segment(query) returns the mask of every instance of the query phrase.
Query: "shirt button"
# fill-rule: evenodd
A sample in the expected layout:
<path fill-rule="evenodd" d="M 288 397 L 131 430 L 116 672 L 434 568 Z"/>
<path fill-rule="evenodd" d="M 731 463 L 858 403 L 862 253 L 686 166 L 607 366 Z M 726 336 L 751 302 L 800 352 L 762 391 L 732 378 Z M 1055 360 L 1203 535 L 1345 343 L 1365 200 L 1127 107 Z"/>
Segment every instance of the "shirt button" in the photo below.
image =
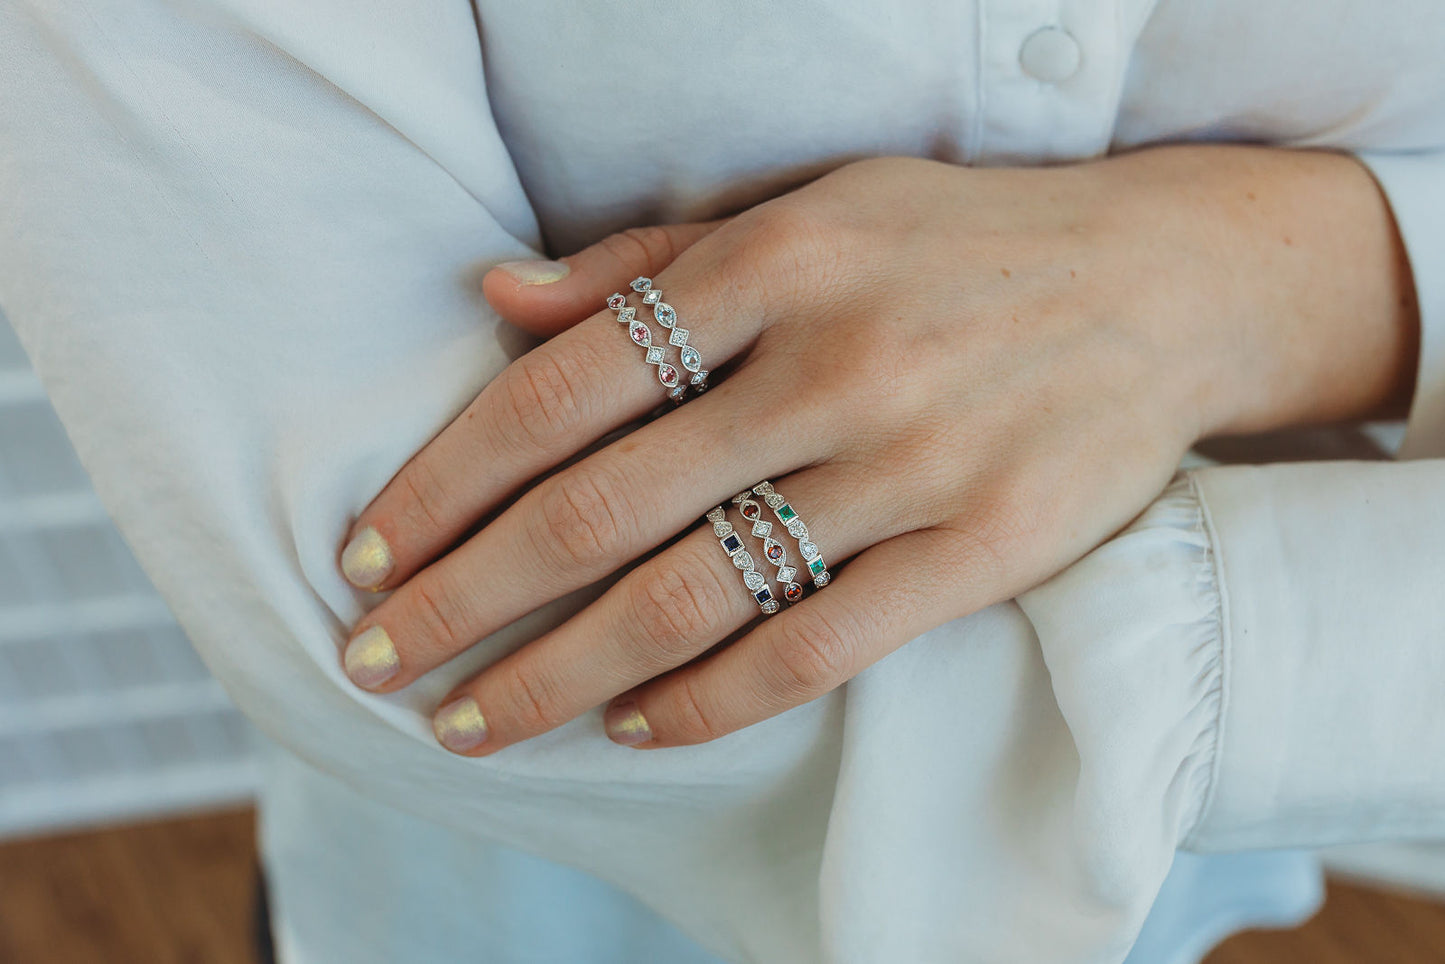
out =
<path fill-rule="evenodd" d="M 1077 41 L 1066 31 L 1057 27 L 1044 27 L 1031 34 L 1022 45 L 1019 56 L 1020 65 L 1026 74 L 1042 82 L 1057 83 L 1067 80 L 1077 72 L 1081 59 L 1081 52 Z"/>

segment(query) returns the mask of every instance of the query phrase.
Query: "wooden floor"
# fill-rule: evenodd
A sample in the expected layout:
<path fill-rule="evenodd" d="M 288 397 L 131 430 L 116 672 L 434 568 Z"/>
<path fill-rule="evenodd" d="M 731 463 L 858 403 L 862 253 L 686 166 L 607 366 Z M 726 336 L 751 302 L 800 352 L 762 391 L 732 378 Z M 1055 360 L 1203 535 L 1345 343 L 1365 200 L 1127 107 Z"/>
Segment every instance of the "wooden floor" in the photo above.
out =
<path fill-rule="evenodd" d="M 255 846 L 251 812 L 246 811 L 0 845 L 0 964 L 253 964 L 252 928 Z M 1231 938 L 1206 960 L 1214 964 L 1445 964 L 1445 904 L 1428 902 L 1352 886 L 1332 885 L 1324 911 L 1304 927 L 1292 932 L 1252 932 Z"/>

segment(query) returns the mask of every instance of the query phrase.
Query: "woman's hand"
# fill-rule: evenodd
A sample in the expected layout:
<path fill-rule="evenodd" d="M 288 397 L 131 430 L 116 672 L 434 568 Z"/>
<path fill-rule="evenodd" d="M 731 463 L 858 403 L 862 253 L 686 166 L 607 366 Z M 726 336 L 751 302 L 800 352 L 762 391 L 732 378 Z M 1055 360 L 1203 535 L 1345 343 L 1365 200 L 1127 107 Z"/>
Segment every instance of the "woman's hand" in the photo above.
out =
<path fill-rule="evenodd" d="M 1409 285 L 1387 210 L 1364 169 L 1345 156 L 1253 148 L 1165 148 L 1067 168 L 974 170 L 918 158 L 857 161 L 726 221 L 628 230 L 565 260 L 571 272 L 548 283 L 547 266 L 490 272 L 485 292 L 504 318 L 553 338 L 509 367 L 399 473 L 357 521 L 342 567 L 356 585 L 397 590 L 356 626 L 344 663 L 356 683 L 378 692 L 397 690 L 528 611 L 604 577 L 691 527 L 562 625 L 489 667 L 444 700 L 435 727 L 449 749 L 477 756 L 547 731 L 616 696 L 605 720 L 614 741 L 653 748 L 708 741 L 824 694 L 921 632 L 1029 589 L 1128 523 L 1165 484 L 1189 445 L 1204 435 L 1382 412 L 1408 395 L 1412 348 Z M 703 513 L 766 478 L 798 511 L 835 577 L 830 586 L 767 618 L 733 644 L 695 660 L 760 612 Z M 603 300 L 638 274 L 651 276 L 713 374 L 709 391 L 529 488 L 527 482 L 658 404 L 665 390 Z M 520 490 L 520 497 L 462 545 L 457 538 Z"/>

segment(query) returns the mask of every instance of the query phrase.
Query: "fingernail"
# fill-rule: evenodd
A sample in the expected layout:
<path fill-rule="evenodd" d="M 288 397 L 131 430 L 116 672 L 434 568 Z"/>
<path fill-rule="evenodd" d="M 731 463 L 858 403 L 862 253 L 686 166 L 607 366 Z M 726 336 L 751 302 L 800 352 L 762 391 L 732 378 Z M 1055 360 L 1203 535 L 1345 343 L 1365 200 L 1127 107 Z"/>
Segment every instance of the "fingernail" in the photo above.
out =
<path fill-rule="evenodd" d="M 652 739 L 653 735 L 648 722 L 634 702 L 626 701 L 611 706 L 604 712 L 604 727 L 609 738 L 615 742 L 627 746 L 632 746 Z"/>
<path fill-rule="evenodd" d="M 449 750 L 460 753 L 472 749 L 484 741 L 488 734 L 487 724 L 477 702 L 469 697 L 462 697 L 447 704 L 437 711 L 433 720 L 433 728 L 438 741 Z"/>
<path fill-rule="evenodd" d="M 358 588 L 376 590 L 393 570 L 394 559 L 388 543 L 375 528 L 368 526 L 356 534 L 344 548 L 341 559 L 342 571 L 349 582 Z"/>
<path fill-rule="evenodd" d="M 358 686 L 368 689 L 377 687 L 396 675 L 400 668 L 399 656 L 387 632 L 379 625 L 374 625 L 348 642 L 344 655 L 344 666 L 346 674 Z"/>
<path fill-rule="evenodd" d="M 570 271 L 569 265 L 561 262 L 548 260 L 520 260 L 500 263 L 497 267 L 514 277 L 522 285 L 541 285 L 553 283 L 567 276 Z"/>

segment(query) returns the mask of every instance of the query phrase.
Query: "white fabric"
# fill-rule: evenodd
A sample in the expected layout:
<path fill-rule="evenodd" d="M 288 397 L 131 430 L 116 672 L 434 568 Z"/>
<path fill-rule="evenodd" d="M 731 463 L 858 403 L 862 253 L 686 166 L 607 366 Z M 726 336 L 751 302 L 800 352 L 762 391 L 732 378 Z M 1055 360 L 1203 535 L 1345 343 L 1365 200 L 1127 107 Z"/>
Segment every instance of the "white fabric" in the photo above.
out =
<path fill-rule="evenodd" d="M 287 962 L 394 960 L 380 943 L 357 939 L 355 917 L 424 899 L 463 914 L 507 859 L 435 865 L 447 842 L 484 837 L 586 870 L 637 897 L 722 959 L 765 961 L 1119 961 L 1128 953 L 1179 847 L 1269 847 L 1440 833 L 1445 803 L 1445 703 L 1438 701 L 1443 463 L 1212 468 L 1182 478 L 1124 534 L 1024 598 L 936 628 L 823 699 L 707 746 L 637 753 L 606 741 L 596 713 L 488 759 L 460 760 L 434 745 L 427 715 L 451 684 L 579 608 L 596 589 L 557 602 L 394 697 L 366 695 L 343 678 L 338 647 L 362 606 L 335 566 L 347 524 L 389 476 L 530 341 L 498 321 L 475 290 L 485 266 L 534 251 L 569 252 L 627 225 L 717 216 L 765 199 L 857 156 L 898 153 L 985 164 L 1067 161 L 1166 138 L 1237 138 L 1365 151 L 1401 219 L 1422 295 L 1427 347 L 1404 455 L 1443 455 L 1445 167 L 1445 23 L 1429 0 L 1255 4 L 1247 0 L 872 2 L 617 5 L 560 0 L 444 2 L 309 0 L 0 0 L 0 297 L 104 501 L 210 667 L 263 730 L 330 778 L 298 768 L 268 789 L 267 854 L 283 895 Z M 1184 915 L 1209 874 L 1177 875 L 1176 902 L 1144 932 L 1153 945 L 1195 953 L 1224 926 L 1297 914 L 1316 900 L 1315 883 L 1277 861 L 1279 892 L 1214 902 L 1210 917 Z M 430 960 L 530 960 L 527 941 L 485 925 L 441 935 L 425 915 L 407 915 L 390 935 Z M 1023 72 L 1020 47 L 1043 26 L 1065 29 L 1082 50 L 1076 72 L 1052 85 Z M 674 940 L 637 906 L 578 888 L 638 925 L 595 959 L 647 959 Z M 376 817 L 361 800 L 334 820 L 378 834 L 313 833 L 332 779 L 411 816 Z"/>

